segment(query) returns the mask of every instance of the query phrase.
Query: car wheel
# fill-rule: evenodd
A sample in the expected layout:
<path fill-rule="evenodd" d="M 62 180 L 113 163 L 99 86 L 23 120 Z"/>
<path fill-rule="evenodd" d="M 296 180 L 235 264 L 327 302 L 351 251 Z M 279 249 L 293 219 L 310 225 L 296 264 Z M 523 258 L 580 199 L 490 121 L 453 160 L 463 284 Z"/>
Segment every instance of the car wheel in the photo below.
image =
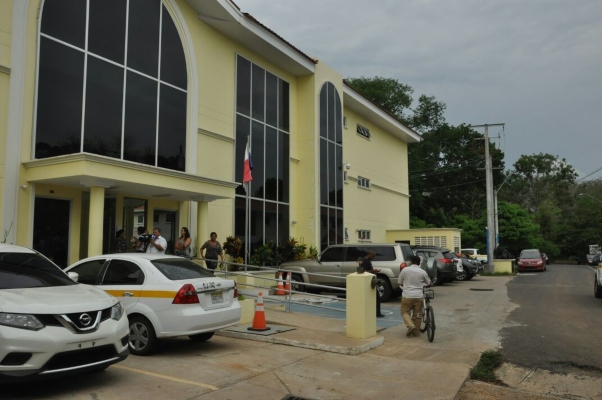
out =
<path fill-rule="evenodd" d="M 213 337 L 215 332 L 206 332 L 202 333 L 193 335 L 189 335 L 189 339 L 193 341 L 194 342 L 205 342 L 212 338 Z"/>
<path fill-rule="evenodd" d="M 129 321 L 130 326 L 129 341 L 129 345 L 130 353 L 136 355 L 143 356 L 151 354 L 156 351 L 157 345 L 157 340 L 154 328 L 148 319 L 142 316 L 134 316 Z"/>
<path fill-rule="evenodd" d="M 602 298 L 602 285 L 601 287 L 598 283 L 597 277 L 595 277 L 594 292 L 595 297 L 598 298 Z"/>
<path fill-rule="evenodd" d="M 467 274 L 465 270 L 464 271 L 455 277 L 455 279 L 459 281 L 463 281 L 468 280 L 467 278 Z"/>
<path fill-rule="evenodd" d="M 392 294 L 392 289 L 391 284 L 386 276 L 383 280 L 383 278 L 378 278 L 377 285 L 376 289 L 377 288 L 380 300 L 380 302 L 384 302 L 390 299 Z"/>

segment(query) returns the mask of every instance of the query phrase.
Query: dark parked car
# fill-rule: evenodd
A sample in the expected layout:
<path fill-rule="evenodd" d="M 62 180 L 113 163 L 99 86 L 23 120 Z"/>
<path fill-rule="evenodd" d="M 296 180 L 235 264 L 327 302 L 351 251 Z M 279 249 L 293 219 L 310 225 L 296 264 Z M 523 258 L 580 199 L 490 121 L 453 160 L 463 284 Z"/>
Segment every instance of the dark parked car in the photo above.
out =
<path fill-rule="evenodd" d="M 454 260 L 458 258 L 456 254 L 447 249 L 434 246 L 412 246 L 412 250 L 418 255 L 427 259 L 427 267 L 432 270 L 432 266 L 436 265 L 437 276 L 432 279 L 434 285 L 439 285 L 453 280 L 463 272 L 463 268 L 457 266 L 457 264 Z"/>
<path fill-rule="evenodd" d="M 466 281 L 472 279 L 478 272 L 482 266 L 479 260 L 473 259 L 463 254 L 456 256 L 461 260 L 464 271 L 457 276 L 456 275 L 456 280 L 462 281 Z"/>
<path fill-rule="evenodd" d="M 528 249 L 521 251 L 518 261 L 518 272 L 522 272 L 526 270 L 546 271 L 546 265 L 545 261 L 542 256 L 541 252 L 537 249 Z"/>

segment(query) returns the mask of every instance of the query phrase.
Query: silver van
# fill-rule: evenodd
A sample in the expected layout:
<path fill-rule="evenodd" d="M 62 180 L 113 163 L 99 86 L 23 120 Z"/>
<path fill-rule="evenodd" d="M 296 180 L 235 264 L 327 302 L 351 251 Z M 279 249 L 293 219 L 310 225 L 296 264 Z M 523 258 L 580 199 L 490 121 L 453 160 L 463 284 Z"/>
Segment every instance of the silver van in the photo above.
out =
<path fill-rule="evenodd" d="M 398 297 L 401 293 L 397 279 L 402 268 L 409 264 L 409 260 L 414 254 L 409 245 L 404 243 L 388 243 L 382 244 L 361 243 L 357 244 L 348 244 L 332 245 L 325 249 L 317 259 L 308 259 L 288 262 L 281 264 L 280 269 L 291 271 L 291 285 L 293 290 L 300 291 L 319 292 L 323 289 L 299 284 L 306 283 L 342 287 L 346 285 L 345 277 L 351 273 L 357 272 L 360 260 L 371 250 L 377 253 L 372 261 L 373 268 L 381 270 L 377 275 L 379 279 L 378 291 L 381 301 L 386 301 L 394 296 Z M 426 263 L 423 259 L 422 268 L 426 269 Z"/>

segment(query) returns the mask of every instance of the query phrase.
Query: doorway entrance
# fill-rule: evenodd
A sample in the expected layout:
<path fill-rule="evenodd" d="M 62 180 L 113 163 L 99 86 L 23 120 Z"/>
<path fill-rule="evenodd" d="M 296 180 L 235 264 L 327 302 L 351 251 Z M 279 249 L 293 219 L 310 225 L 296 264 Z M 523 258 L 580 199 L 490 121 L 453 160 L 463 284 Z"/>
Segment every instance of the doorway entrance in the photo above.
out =
<path fill-rule="evenodd" d="M 53 261 L 60 267 L 64 269 L 68 266 L 68 256 L 69 228 L 71 201 L 65 200 L 36 197 L 34 208 L 33 239 L 33 248 L 41 253 Z"/>

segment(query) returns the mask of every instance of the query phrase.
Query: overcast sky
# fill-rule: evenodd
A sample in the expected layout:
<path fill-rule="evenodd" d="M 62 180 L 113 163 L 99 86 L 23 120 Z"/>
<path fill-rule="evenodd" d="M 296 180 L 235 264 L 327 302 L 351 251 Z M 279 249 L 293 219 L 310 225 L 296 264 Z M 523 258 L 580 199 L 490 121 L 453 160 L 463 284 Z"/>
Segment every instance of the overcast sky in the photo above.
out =
<path fill-rule="evenodd" d="M 452 125 L 506 123 L 505 130 L 490 127 L 489 136 L 501 136 L 500 140 L 494 139 L 504 152 L 507 170 L 522 155 L 547 153 L 564 158 L 583 176 L 602 168 L 602 0 L 271 0 L 234 0 L 239 7 L 308 55 L 318 59 L 341 73 L 344 78 L 381 76 L 394 79 L 413 87 L 415 100 L 423 93 L 447 104 L 446 121 Z M 586 180 L 602 178 L 601 170 Z"/>

